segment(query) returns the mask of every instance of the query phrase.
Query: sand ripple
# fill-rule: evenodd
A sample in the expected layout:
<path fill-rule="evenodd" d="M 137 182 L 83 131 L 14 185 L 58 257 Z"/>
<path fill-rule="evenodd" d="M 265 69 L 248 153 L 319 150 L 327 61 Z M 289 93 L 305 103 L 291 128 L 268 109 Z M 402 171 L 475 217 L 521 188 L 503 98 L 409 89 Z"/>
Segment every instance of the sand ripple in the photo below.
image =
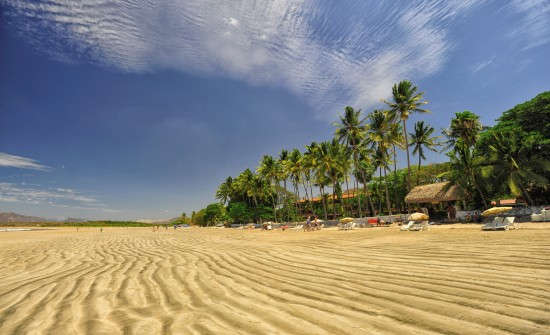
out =
<path fill-rule="evenodd" d="M 3 233 L 0 238 L 0 334 L 458 334 L 550 334 L 550 229 L 526 230 L 503 232 L 480 232 L 478 227 L 455 229 L 439 227 L 423 233 L 400 232 L 390 228 L 380 228 L 348 232 L 326 231 L 312 233 L 243 231 L 224 229 L 195 229 L 154 232 L 148 229 L 90 229 Z"/>

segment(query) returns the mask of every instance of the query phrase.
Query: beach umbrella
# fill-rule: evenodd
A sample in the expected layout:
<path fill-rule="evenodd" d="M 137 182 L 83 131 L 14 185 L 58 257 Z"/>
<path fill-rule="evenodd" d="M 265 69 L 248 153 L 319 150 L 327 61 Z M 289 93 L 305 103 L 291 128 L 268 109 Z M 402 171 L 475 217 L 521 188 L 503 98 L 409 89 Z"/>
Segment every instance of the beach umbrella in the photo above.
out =
<path fill-rule="evenodd" d="M 340 219 L 340 222 L 343 223 L 349 223 L 354 221 L 354 218 L 348 217 L 347 217 Z"/>
<path fill-rule="evenodd" d="M 420 221 L 429 220 L 429 216 L 424 213 L 417 212 L 415 213 L 414 213 L 409 216 L 409 220 L 412 221 Z"/>
<path fill-rule="evenodd" d="M 502 213 L 507 212 L 513 209 L 513 207 L 495 207 L 488 209 L 483 212 L 482 215 L 485 216 L 497 215 Z"/>

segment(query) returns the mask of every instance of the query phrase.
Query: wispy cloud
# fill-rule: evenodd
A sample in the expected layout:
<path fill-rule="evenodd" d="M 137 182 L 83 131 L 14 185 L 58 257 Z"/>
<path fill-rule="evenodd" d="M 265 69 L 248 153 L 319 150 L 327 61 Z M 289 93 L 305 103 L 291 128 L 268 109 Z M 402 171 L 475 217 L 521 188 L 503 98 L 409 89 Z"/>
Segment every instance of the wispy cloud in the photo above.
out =
<path fill-rule="evenodd" d="M 520 19 L 518 24 L 514 25 L 514 28 L 509 35 L 517 41 L 523 44 L 523 50 L 531 49 L 545 44 L 550 43 L 550 1 L 546 0 L 513 0 L 510 4 L 512 12 L 518 14 Z"/>
<path fill-rule="evenodd" d="M 471 69 L 472 73 L 474 74 L 482 70 L 493 63 L 496 58 L 494 55 L 493 57 L 484 61 L 482 61 L 474 65 Z"/>
<path fill-rule="evenodd" d="M 55 188 L 49 189 L 41 188 L 37 185 L 30 186 L 26 184 L 22 184 L 6 183 L 0 183 L 0 202 L 19 202 L 27 204 L 39 204 L 74 209 L 100 211 L 107 213 L 115 213 L 120 211 L 114 209 L 108 208 L 108 206 L 93 197 L 81 194 L 81 193 L 71 189 L 61 188 Z"/>
<path fill-rule="evenodd" d="M 50 167 L 43 165 L 39 163 L 35 160 L 30 158 L 23 157 L 0 152 L 0 167 L 11 167 L 25 169 L 38 170 L 43 171 L 47 171 L 51 169 Z"/>
<path fill-rule="evenodd" d="M 7 0 L 6 18 L 17 26 L 27 41 L 38 49 L 64 61 L 88 61 L 130 72 L 145 72 L 168 68 L 187 72 L 222 76 L 240 79 L 255 84 L 283 86 L 310 101 L 320 113 L 330 117 L 346 103 L 362 107 L 371 106 L 389 95 L 392 83 L 404 78 L 419 80 L 438 71 L 445 63 L 453 44 L 449 39 L 447 32 L 454 19 L 466 13 L 483 1 L 444 0 L 428 1 L 387 2 L 360 0 L 331 2 L 318 0 L 242 1 L 196 0 L 179 1 L 89 2 L 85 5 L 75 1 L 54 0 L 42 3 L 26 0 Z"/>

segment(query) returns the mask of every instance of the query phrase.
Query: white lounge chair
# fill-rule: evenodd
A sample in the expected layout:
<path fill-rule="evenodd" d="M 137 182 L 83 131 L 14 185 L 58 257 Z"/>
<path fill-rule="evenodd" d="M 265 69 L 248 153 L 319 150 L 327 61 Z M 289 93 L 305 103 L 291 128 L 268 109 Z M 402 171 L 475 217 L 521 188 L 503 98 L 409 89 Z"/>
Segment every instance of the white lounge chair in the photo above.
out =
<path fill-rule="evenodd" d="M 503 219 L 502 223 L 497 223 L 494 228 L 494 230 L 503 230 L 516 229 L 517 227 L 514 222 L 515 222 L 515 217 L 507 217 Z"/>
<path fill-rule="evenodd" d="M 515 217 L 507 217 L 506 216 L 505 221 L 508 225 L 508 228 L 511 229 L 518 229 L 519 227 L 517 223 L 515 221 Z"/>
<path fill-rule="evenodd" d="M 499 227 L 503 224 L 504 220 L 504 218 L 502 217 L 495 217 L 492 221 L 482 226 L 482 230 L 497 230 L 497 228 L 498 227 Z M 502 229 L 500 228 L 498 228 L 498 229 Z"/>
<path fill-rule="evenodd" d="M 407 229 L 410 231 L 420 231 L 427 230 L 428 228 L 428 221 L 423 221 L 419 223 L 415 223 L 409 228 Z"/>
<path fill-rule="evenodd" d="M 400 230 L 402 231 L 406 231 L 410 229 L 415 223 L 415 221 L 410 221 L 405 225 L 401 226 Z"/>
<path fill-rule="evenodd" d="M 305 225 L 300 224 L 302 225 L 297 225 L 291 229 L 298 230 L 303 229 L 303 226 Z"/>

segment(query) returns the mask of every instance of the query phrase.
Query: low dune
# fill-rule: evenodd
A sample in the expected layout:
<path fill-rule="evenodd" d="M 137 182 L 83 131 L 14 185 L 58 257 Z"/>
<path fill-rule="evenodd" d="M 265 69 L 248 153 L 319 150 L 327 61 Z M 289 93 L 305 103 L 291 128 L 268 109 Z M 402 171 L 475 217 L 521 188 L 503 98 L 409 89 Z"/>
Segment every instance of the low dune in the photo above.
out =
<path fill-rule="evenodd" d="M 0 334 L 403 334 L 550 334 L 550 226 L 524 224 L 522 229 L 503 232 L 481 232 L 479 225 L 438 226 L 424 232 L 401 232 L 396 228 L 377 228 L 348 231 L 329 230 L 312 232 L 211 229 L 163 230 L 154 233 L 150 228 L 91 228 L 0 232 Z"/>

